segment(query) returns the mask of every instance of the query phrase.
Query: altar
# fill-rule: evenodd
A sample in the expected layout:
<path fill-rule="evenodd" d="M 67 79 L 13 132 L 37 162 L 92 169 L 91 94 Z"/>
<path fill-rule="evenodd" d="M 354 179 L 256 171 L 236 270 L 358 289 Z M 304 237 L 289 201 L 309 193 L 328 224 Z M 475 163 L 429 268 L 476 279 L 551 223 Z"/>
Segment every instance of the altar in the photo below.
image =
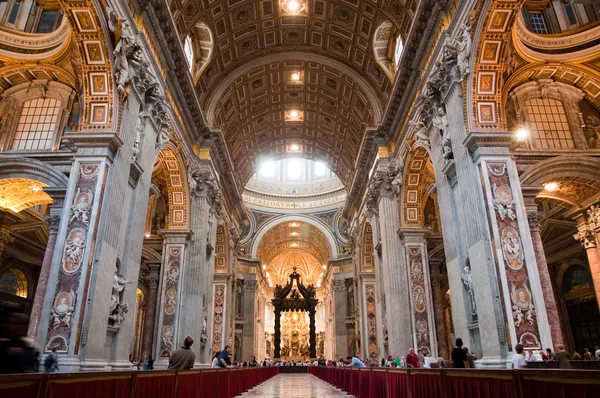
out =
<path fill-rule="evenodd" d="M 310 322 L 308 312 L 305 311 L 284 312 L 281 316 L 281 359 L 292 361 L 306 361 L 310 359 L 310 346 L 309 342 L 310 336 Z"/>

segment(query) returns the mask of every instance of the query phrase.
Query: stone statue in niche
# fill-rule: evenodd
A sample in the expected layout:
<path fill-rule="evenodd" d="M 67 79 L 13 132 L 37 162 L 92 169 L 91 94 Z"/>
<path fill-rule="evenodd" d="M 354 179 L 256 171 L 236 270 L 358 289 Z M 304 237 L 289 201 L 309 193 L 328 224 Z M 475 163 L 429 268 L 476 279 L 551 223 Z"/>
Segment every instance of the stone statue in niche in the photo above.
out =
<path fill-rule="evenodd" d="M 113 54 L 115 58 L 114 64 L 117 89 L 121 98 L 126 99 L 127 95 L 126 89 L 133 76 L 143 63 L 141 56 L 142 51 L 140 45 L 133 34 L 130 31 L 129 23 L 127 19 L 117 14 L 112 7 L 108 6 L 106 9 L 109 29 L 114 33 L 115 47 Z"/>
<path fill-rule="evenodd" d="M 120 327 L 125 317 L 125 315 L 128 311 L 128 306 L 123 299 L 123 293 L 126 285 L 131 283 L 131 281 L 127 281 L 120 275 L 118 267 L 115 267 L 115 272 L 113 276 L 113 281 L 111 298 L 109 319 L 111 326 Z"/>
<path fill-rule="evenodd" d="M 412 121 L 414 122 L 409 123 L 414 126 L 416 130 L 415 134 L 414 134 L 416 142 L 422 144 L 428 148 L 429 148 L 430 144 L 429 138 L 428 129 L 427 125 L 422 121 L 416 121 L 418 122 Z"/>
<path fill-rule="evenodd" d="M 156 200 L 154 215 L 152 221 L 152 232 L 155 233 L 165 228 L 166 220 L 166 215 L 167 211 L 165 201 L 161 191 L 161 193 Z"/>
<path fill-rule="evenodd" d="M 453 159 L 453 152 L 450 138 L 448 137 L 444 137 L 442 143 L 442 155 L 446 163 Z"/>
<path fill-rule="evenodd" d="M 472 273 L 471 269 L 469 265 L 464 267 L 464 272 L 461 272 L 461 279 L 467 291 L 469 298 L 470 307 L 472 320 L 477 320 L 477 310 L 474 292 L 474 283 L 472 277 Z"/>
<path fill-rule="evenodd" d="M 463 23 L 460 28 L 461 32 L 455 41 L 455 45 L 457 53 L 457 64 L 460 80 L 464 79 L 468 75 L 470 74 L 470 69 L 469 62 L 472 49 L 471 27 Z"/>
<path fill-rule="evenodd" d="M 135 133 L 135 137 L 132 150 L 132 163 L 137 161 L 141 148 L 140 149 L 142 136 L 144 128 L 144 120 L 141 116 L 137 118 Z"/>
<path fill-rule="evenodd" d="M 206 295 L 203 295 L 203 310 L 202 327 L 201 334 L 200 343 L 202 347 L 205 347 L 208 340 L 207 331 L 207 320 L 208 314 L 206 300 Z"/>
<path fill-rule="evenodd" d="M 443 137 L 446 135 L 446 131 L 449 125 L 448 119 L 446 114 L 445 107 L 439 104 L 433 113 L 432 122 L 435 127 L 439 130 Z"/>

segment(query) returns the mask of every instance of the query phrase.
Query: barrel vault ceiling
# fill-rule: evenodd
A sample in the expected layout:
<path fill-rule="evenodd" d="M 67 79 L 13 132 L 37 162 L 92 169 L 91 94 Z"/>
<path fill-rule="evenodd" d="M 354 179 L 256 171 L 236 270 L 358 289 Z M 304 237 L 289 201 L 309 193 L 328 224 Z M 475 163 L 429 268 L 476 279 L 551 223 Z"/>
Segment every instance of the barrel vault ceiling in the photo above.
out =
<path fill-rule="evenodd" d="M 201 74 L 194 79 L 196 92 L 209 126 L 222 132 L 234 166 L 237 181 L 242 187 L 252 175 L 263 157 L 279 158 L 296 149 L 304 157 L 326 161 L 348 188 L 351 184 L 357 159 L 365 134 L 380 123 L 394 84 L 376 63 L 372 43 L 377 29 L 382 25 L 407 38 L 421 0 L 299 0 L 298 12 L 293 13 L 288 11 L 288 0 L 166 0 L 181 40 L 199 33 L 198 26 L 208 27 L 212 37 L 201 37 L 204 41 L 211 40 L 211 59 Z"/>

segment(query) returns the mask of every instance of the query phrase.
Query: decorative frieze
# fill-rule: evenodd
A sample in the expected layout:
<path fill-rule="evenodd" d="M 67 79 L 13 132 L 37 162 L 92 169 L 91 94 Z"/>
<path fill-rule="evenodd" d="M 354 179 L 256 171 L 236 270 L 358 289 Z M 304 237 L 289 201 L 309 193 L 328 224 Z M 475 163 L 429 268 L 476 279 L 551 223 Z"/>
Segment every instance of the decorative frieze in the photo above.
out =
<path fill-rule="evenodd" d="M 222 283 L 215 283 L 213 290 L 214 299 L 213 318 L 212 343 L 212 348 L 213 352 L 217 352 L 223 349 L 223 344 L 224 322 L 225 310 L 226 288 L 226 284 Z"/>
<path fill-rule="evenodd" d="M 184 249 L 183 245 L 175 244 L 166 244 L 163 266 L 163 277 L 161 293 L 160 317 L 159 342 L 159 358 L 170 358 L 171 351 L 174 349 L 175 341 L 177 337 L 179 308 L 180 304 L 182 265 Z"/>
<path fill-rule="evenodd" d="M 93 201 L 93 193 L 97 186 L 100 169 L 100 164 L 81 163 L 79 167 L 79 175 L 77 181 L 77 191 L 73 199 L 66 235 L 66 239 L 63 251 L 51 314 L 45 351 L 48 352 L 55 348 L 59 352 L 65 353 L 69 350 L 76 308 L 79 300 L 81 276 L 83 272 L 83 262 L 88 246 L 88 237 L 91 209 Z"/>
<path fill-rule="evenodd" d="M 523 246 L 523 239 L 515 211 L 515 203 L 513 191 L 507 168 L 507 163 L 503 162 L 486 163 L 487 172 L 491 194 L 490 200 L 493 204 L 492 223 L 497 229 L 500 257 L 497 265 L 504 274 L 502 278 L 504 295 L 504 300 L 508 301 L 505 306 L 511 309 L 508 318 L 514 329 L 516 340 L 514 344 L 519 343 L 530 349 L 541 349 L 540 333 L 528 268 Z"/>
<path fill-rule="evenodd" d="M 367 325 L 367 338 L 369 358 L 376 357 L 374 358 L 379 358 L 379 353 L 377 339 L 377 322 L 378 324 L 376 306 L 376 287 L 375 283 L 365 283 L 365 289 L 366 315 Z"/>

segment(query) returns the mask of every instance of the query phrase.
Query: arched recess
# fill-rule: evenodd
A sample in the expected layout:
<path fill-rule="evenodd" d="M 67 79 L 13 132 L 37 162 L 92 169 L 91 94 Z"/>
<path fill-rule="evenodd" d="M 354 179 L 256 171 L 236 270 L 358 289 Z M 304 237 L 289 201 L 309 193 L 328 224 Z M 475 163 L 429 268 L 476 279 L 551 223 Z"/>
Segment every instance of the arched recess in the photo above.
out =
<path fill-rule="evenodd" d="M 57 0 L 72 28 L 71 32 L 74 44 L 73 48 L 76 54 L 73 58 L 74 68 L 80 76 L 84 104 L 79 125 L 79 131 L 115 130 L 119 109 L 114 92 L 114 81 L 111 58 L 112 48 L 109 48 L 110 36 L 104 18 L 100 16 L 99 11 L 106 9 L 106 4 L 98 0 L 77 1 Z"/>
<path fill-rule="evenodd" d="M 66 188 L 68 184 L 68 179 L 63 172 L 47 163 L 30 158 L 20 157 L 10 157 L 6 158 L 0 158 L 0 179 L 15 178 L 24 178 L 38 181 L 52 188 Z"/>
<path fill-rule="evenodd" d="M 551 79 L 556 82 L 571 85 L 580 89 L 583 93 L 588 101 L 600 111 L 600 72 L 580 63 L 576 65 L 563 63 L 538 63 L 527 65 L 515 72 L 506 82 L 502 89 L 502 102 L 505 103 L 508 95 L 514 88 L 532 80 Z"/>
<path fill-rule="evenodd" d="M 502 99 L 502 90 L 506 65 L 507 49 L 509 45 L 511 33 L 515 20 L 525 0 L 516 0 L 511 2 L 499 0 L 493 0 L 485 4 L 479 19 L 479 25 L 475 32 L 474 37 L 475 41 L 474 46 L 473 61 L 474 65 L 472 75 L 467 87 L 467 94 L 471 97 L 472 106 L 467 108 L 468 131 L 498 131 L 506 129 L 506 124 Z"/>
<path fill-rule="evenodd" d="M 202 74 L 210 62 L 212 58 L 214 46 L 214 42 L 212 33 L 209 27 L 203 23 L 199 22 L 193 28 L 189 35 L 192 44 L 193 60 L 191 70 L 194 83 L 195 85 L 202 75 Z"/>
<path fill-rule="evenodd" d="M 523 186 L 540 187 L 549 182 L 557 183 L 558 188 L 554 191 L 541 190 L 537 197 L 552 200 L 557 200 L 571 206 L 581 207 L 594 203 L 600 195 L 600 160 L 594 158 L 583 156 L 560 156 L 542 161 L 531 167 L 522 174 L 520 178 Z"/>
<path fill-rule="evenodd" d="M 401 55 L 403 43 L 399 32 L 390 21 L 384 21 L 376 30 L 372 42 L 373 52 L 376 62 L 381 68 L 392 83 L 394 80 L 399 62 L 399 55 Z"/>
<path fill-rule="evenodd" d="M 259 245 L 263 237 L 269 230 L 278 225 L 287 222 L 305 222 L 319 229 L 325 236 L 331 248 L 332 258 L 338 257 L 339 253 L 335 238 L 331 230 L 320 220 L 310 217 L 302 215 L 285 215 L 287 216 L 275 217 L 263 225 L 259 231 L 257 231 L 254 237 L 249 254 L 255 260 Z"/>
<path fill-rule="evenodd" d="M 161 163 L 162 169 L 166 176 L 168 196 L 168 209 L 167 228 L 172 229 L 187 229 L 189 224 L 188 215 L 189 199 L 187 178 L 187 174 L 182 161 L 176 149 L 171 144 L 167 144 L 159 153 L 157 161 Z"/>
<path fill-rule="evenodd" d="M 425 226 L 425 212 L 426 204 L 430 195 L 429 190 L 430 186 L 435 183 L 433 167 L 429 154 L 425 148 L 421 147 L 417 147 L 409 156 L 409 161 L 404 163 L 409 166 L 405 170 L 402 201 L 400 220 L 403 226 L 420 227 Z"/>
<path fill-rule="evenodd" d="M 361 271 L 368 272 L 374 272 L 374 250 L 373 233 L 372 226 L 369 222 L 365 222 L 363 229 L 361 251 Z"/>

